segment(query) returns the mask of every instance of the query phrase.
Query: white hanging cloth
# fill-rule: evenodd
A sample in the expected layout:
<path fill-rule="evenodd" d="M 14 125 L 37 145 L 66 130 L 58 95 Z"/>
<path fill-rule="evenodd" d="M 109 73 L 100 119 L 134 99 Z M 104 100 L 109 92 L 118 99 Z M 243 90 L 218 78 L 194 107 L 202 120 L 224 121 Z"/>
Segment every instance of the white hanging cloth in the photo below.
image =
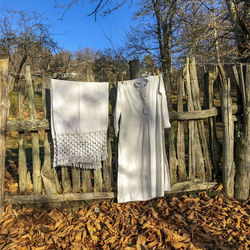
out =
<path fill-rule="evenodd" d="M 118 202 L 149 200 L 156 197 L 160 197 L 164 196 L 164 191 L 170 191 L 170 184 L 169 169 L 165 149 L 164 128 L 169 128 L 170 126 L 168 109 L 165 90 L 162 77 L 154 76 L 144 78 L 140 78 L 133 80 L 118 83 L 117 96 L 114 123 L 116 137 L 119 131 L 118 155 Z M 119 126 L 119 117 L 120 119 L 120 129 Z"/>
<path fill-rule="evenodd" d="M 107 82 L 100 83 L 96 82 L 80 82 L 51 79 L 51 127 L 54 149 L 53 166 L 74 166 L 89 169 L 96 169 L 101 167 L 101 161 L 107 159 L 107 139 L 108 117 L 108 99 L 109 87 Z"/>

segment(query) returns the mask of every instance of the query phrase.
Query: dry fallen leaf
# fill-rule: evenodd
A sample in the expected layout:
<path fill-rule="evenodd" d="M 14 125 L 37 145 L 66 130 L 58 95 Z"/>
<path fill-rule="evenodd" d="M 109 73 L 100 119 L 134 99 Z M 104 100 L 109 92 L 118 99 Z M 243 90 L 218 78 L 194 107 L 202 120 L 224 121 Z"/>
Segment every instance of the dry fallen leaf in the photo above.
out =
<path fill-rule="evenodd" d="M 168 249 L 172 248 L 179 249 L 202 249 L 206 248 L 215 249 L 231 248 L 244 249 L 249 245 L 249 200 L 243 203 L 233 200 L 229 200 L 217 195 L 213 199 L 203 192 L 197 197 L 185 196 L 174 198 L 169 202 L 165 198 L 160 198 L 147 202 L 135 202 L 120 204 L 106 201 L 98 204 L 94 204 L 88 208 L 84 207 L 73 213 L 66 209 L 54 209 L 50 211 L 39 209 L 26 208 L 14 210 L 10 205 L 6 207 L 5 212 L 0 219 L 0 249 L 98 249 Z"/>

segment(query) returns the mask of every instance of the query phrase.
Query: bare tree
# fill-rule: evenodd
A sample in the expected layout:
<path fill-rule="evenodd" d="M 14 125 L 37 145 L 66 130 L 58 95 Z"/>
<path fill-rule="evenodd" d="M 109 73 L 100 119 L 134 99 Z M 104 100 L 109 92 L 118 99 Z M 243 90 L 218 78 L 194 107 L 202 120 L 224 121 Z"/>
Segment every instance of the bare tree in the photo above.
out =
<path fill-rule="evenodd" d="M 1 21 L 0 26 L 0 46 L 7 50 L 9 54 L 11 71 L 9 72 L 14 76 L 16 84 L 20 77 L 20 75 L 25 64 L 29 60 L 42 59 L 44 55 L 49 55 L 48 51 L 54 51 L 57 47 L 56 42 L 52 39 L 49 31 L 49 27 L 44 21 L 42 17 L 39 13 L 35 12 L 17 11 L 8 11 Z"/>
<path fill-rule="evenodd" d="M 56 73 L 63 74 L 67 72 L 70 67 L 72 63 L 72 58 L 73 56 L 71 52 L 67 50 L 62 50 L 58 53 L 57 53 L 54 55 L 50 65 L 50 69 L 51 73 Z"/>
<path fill-rule="evenodd" d="M 122 54 L 122 52 L 118 50 L 107 49 L 103 52 L 98 52 L 96 56 L 96 59 L 93 66 L 93 70 L 95 75 L 96 80 L 102 81 L 106 81 L 115 82 L 122 79 L 123 76 L 126 80 L 127 79 L 129 74 L 128 62 L 127 61 Z"/>
<path fill-rule="evenodd" d="M 109 14 L 113 11 L 116 10 L 127 2 L 130 1 L 132 4 L 133 0 L 124 0 L 120 1 L 114 0 L 92 0 L 94 1 L 90 1 L 94 6 L 92 10 L 91 9 L 88 16 L 94 15 L 96 19 L 97 15 L 101 15 L 104 16 Z M 62 14 L 62 18 L 63 18 L 66 12 L 73 6 L 79 3 L 79 2 L 83 2 L 83 4 L 85 0 L 54 0 L 55 4 L 55 7 L 61 8 L 63 10 Z"/>
<path fill-rule="evenodd" d="M 237 1 L 229 0 L 225 0 L 225 1 L 227 5 L 229 15 L 232 26 L 233 31 L 235 36 L 234 37 L 235 40 L 238 48 L 239 57 L 241 58 L 241 61 L 248 61 L 249 63 L 250 53 L 250 5 L 249 1 L 245 0 Z"/>

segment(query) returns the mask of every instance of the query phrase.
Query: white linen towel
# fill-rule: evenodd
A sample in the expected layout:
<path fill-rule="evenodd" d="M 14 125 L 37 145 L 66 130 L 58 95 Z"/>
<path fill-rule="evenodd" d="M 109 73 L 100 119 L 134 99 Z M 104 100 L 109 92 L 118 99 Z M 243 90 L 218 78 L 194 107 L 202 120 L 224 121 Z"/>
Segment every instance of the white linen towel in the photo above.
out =
<path fill-rule="evenodd" d="M 107 159 L 107 139 L 108 117 L 108 95 L 109 91 L 108 82 L 104 82 L 100 83 L 96 82 L 80 82 L 61 80 L 51 79 L 51 127 L 54 149 L 54 153 L 53 166 L 75 166 L 87 169 L 95 169 L 101 167 L 101 161 Z"/>

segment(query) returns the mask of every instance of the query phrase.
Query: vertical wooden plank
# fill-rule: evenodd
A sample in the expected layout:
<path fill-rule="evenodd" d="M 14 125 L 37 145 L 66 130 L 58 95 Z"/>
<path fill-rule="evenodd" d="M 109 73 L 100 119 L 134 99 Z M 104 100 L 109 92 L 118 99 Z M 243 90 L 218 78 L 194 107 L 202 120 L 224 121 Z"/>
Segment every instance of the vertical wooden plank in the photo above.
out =
<path fill-rule="evenodd" d="M 187 177 L 185 159 L 185 150 L 184 131 L 184 122 L 182 121 L 178 121 L 177 126 L 178 126 L 177 131 L 177 148 L 178 168 L 178 182 L 182 182 L 186 180 Z M 180 77 L 179 76 L 177 83 L 178 98 L 177 109 L 178 112 L 183 112 L 183 99 L 184 83 L 184 79 Z"/>
<path fill-rule="evenodd" d="M 83 170 L 85 169 L 81 170 L 82 176 L 82 188 L 81 188 L 84 193 L 92 192 L 92 188 L 91 175 L 91 170 Z"/>
<path fill-rule="evenodd" d="M 43 131 L 45 132 L 44 139 L 44 160 L 41 172 L 41 174 L 46 194 L 53 194 L 60 193 L 61 189 L 56 170 L 51 166 L 51 152 L 49 135 L 47 131 Z M 50 96 L 48 96 L 49 89 L 48 88 L 46 92 L 46 80 L 47 79 L 43 78 L 42 85 L 42 98 L 44 107 L 45 117 L 47 119 L 50 121 L 50 103 L 48 103 L 50 99 Z"/>
<path fill-rule="evenodd" d="M 176 153 L 175 131 L 175 130 L 173 125 L 168 129 L 168 133 L 169 155 L 168 154 L 169 160 L 170 180 L 170 184 L 172 185 L 176 183 L 177 181 L 177 167 L 178 163 Z M 168 103 L 168 108 L 169 112 L 173 112 L 173 106 L 171 100 L 172 91 L 171 82 L 168 81 L 172 81 L 172 77 L 163 72 L 163 76 L 164 84 L 166 90 L 166 94 Z"/>
<path fill-rule="evenodd" d="M 216 118 L 214 117 L 210 117 L 212 118 L 208 118 L 209 124 L 209 134 L 211 149 L 212 160 L 215 174 L 217 177 L 219 174 L 219 165 L 221 161 L 222 147 L 217 138 L 216 127 Z M 217 67 L 212 71 L 207 72 L 204 76 L 204 90 L 205 88 L 204 96 L 206 96 L 205 108 L 210 110 L 213 106 L 214 108 L 213 89 L 214 82 L 217 78 L 218 74 L 218 69 Z"/>
<path fill-rule="evenodd" d="M 18 164 L 19 184 L 19 189 L 20 193 L 21 193 L 25 192 L 27 185 L 27 169 L 26 156 L 24 146 L 24 132 L 19 132 L 18 137 Z M 22 120 L 24 119 L 24 104 L 25 86 L 25 82 L 21 80 L 19 80 L 18 96 L 19 110 L 19 119 Z"/>
<path fill-rule="evenodd" d="M 111 138 L 112 136 L 111 131 L 114 130 L 113 124 L 115 123 L 113 121 L 114 117 L 113 117 L 115 106 L 116 96 L 116 92 L 115 83 L 112 83 L 112 81 L 109 85 L 109 121 L 108 136 L 107 153 L 108 155 L 106 161 L 103 162 L 103 191 L 111 191 L 112 182 L 114 181 L 113 178 L 113 174 L 112 157 Z M 116 138 L 113 138 L 113 140 L 114 142 Z"/>
<path fill-rule="evenodd" d="M 130 76 L 131 80 L 134 79 L 141 77 L 141 71 L 140 64 L 138 59 L 133 60 L 129 61 L 130 72 Z"/>
<path fill-rule="evenodd" d="M 102 175 L 102 170 L 101 168 L 99 169 L 94 170 L 94 190 L 95 192 L 99 192 L 102 191 L 103 182 Z"/>
<path fill-rule="evenodd" d="M 76 192 L 80 192 L 81 188 L 80 179 L 80 169 L 77 167 L 72 167 L 72 188 L 74 193 Z"/>
<path fill-rule="evenodd" d="M 106 160 L 106 161 L 103 162 L 103 191 L 111 191 L 111 186 L 112 168 L 112 154 L 111 145 L 110 136 L 107 137 L 109 137 L 108 141 L 107 150 L 108 156 Z"/>
<path fill-rule="evenodd" d="M 62 179 L 63 192 L 66 193 L 67 193 L 71 192 L 72 188 L 71 186 L 71 182 L 68 170 L 68 167 L 61 167 Z"/>
<path fill-rule="evenodd" d="M 223 184 L 225 192 L 227 197 L 234 198 L 234 183 L 235 173 L 234 150 L 234 124 L 232 114 L 232 102 L 230 90 L 230 79 L 226 79 L 226 76 L 223 67 L 219 64 L 219 72 L 221 88 L 221 108 L 223 124 L 223 157 L 222 172 Z"/>
<path fill-rule="evenodd" d="M 188 147 L 188 175 L 191 180 L 195 178 L 195 163 L 196 165 L 195 158 L 196 145 L 194 142 L 194 121 L 189 121 L 188 124 L 188 129 L 189 133 L 188 140 L 189 140 Z M 189 63 L 189 58 L 186 58 L 186 61 L 183 73 L 186 88 L 187 100 L 188 101 L 187 103 L 188 111 L 192 111 L 194 110 L 192 97 L 190 83 Z"/>
<path fill-rule="evenodd" d="M 5 167 L 6 145 L 6 134 L 7 116 L 7 112 L 8 106 L 7 108 L 8 92 L 8 68 L 9 60 L 5 55 L 1 56 L 0 54 L 0 217 L 4 211 L 4 183 Z"/>
<path fill-rule="evenodd" d="M 33 175 L 33 179 L 34 193 L 37 194 L 41 194 L 42 187 L 41 174 L 41 170 L 40 172 L 41 165 L 39 153 L 39 137 L 38 132 L 33 132 L 31 133 L 32 139 L 32 157 Z M 32 81 L 30 70 L 30 66 L 26 66 L 25 78 L 26 80 L 28 95 L 29 99 L 30 115 L 31 119 L 35 120 L 37 118 L 36 111 L 34 96 L 34 93 Z"/>
<path fill-rule="evenodd" d="M 111 173 L 111 186 L 114 188 L 118 187 L 117 186 L 117 178 L 114 178 L 118 176 L 116 174 L 118 171 L 118 138 L 113 134 L 113 145 L 111 144 L 111 156 L 110 160 L 112 168 Z M 116 99 L 117 95 L 117 90 L 116 83 L 115 81 L 112 85 L 110 82 L 110 102 L 112 109 L 112 116 L 110 116 L 110 129 L 112 128 L 113 130 L 112 130 L 114 133 L 114 117 L 113 115 L 115 112 Z M 114 155 L 114 161 L 112 159 L 112 151 L 114 152 L 113 157 Z M 111 133 L 109 135 L 110 140 L 111 138 Z M 112 162 L 114 162 L 115 163 L 113 165 Z M 113 146 L 113 149 L 112 147 Z"/>
<path fill-rule="evenodd" d="M 209 154 L 207 146 L 207 141 L 205 136 L 205 132 L 203 120 L 199 120 L 195 123 L 197 123 L 198 131 L 198 139 L 200 138 L 203 154 L 204 160 L 204 164 L 206 165 L 202 165 L 200 171 L 201 175 L 201 179 L 204 180 L 207 178 L 207 180 L 211 180 L 212 178 L 212 170 L 210 161 L 209 156 Z M 191 88 L 194 106 L 195 111 L 196 110 L 201 110 L 200 96 L 199 91 L 199 87 L 197 73 L 195 61 L 194 57 L 193 59 L 192 57 L 189 65 L 190 67 L 190 72 Z M 206 172 L 206 177 L 205 175 Z"/>

